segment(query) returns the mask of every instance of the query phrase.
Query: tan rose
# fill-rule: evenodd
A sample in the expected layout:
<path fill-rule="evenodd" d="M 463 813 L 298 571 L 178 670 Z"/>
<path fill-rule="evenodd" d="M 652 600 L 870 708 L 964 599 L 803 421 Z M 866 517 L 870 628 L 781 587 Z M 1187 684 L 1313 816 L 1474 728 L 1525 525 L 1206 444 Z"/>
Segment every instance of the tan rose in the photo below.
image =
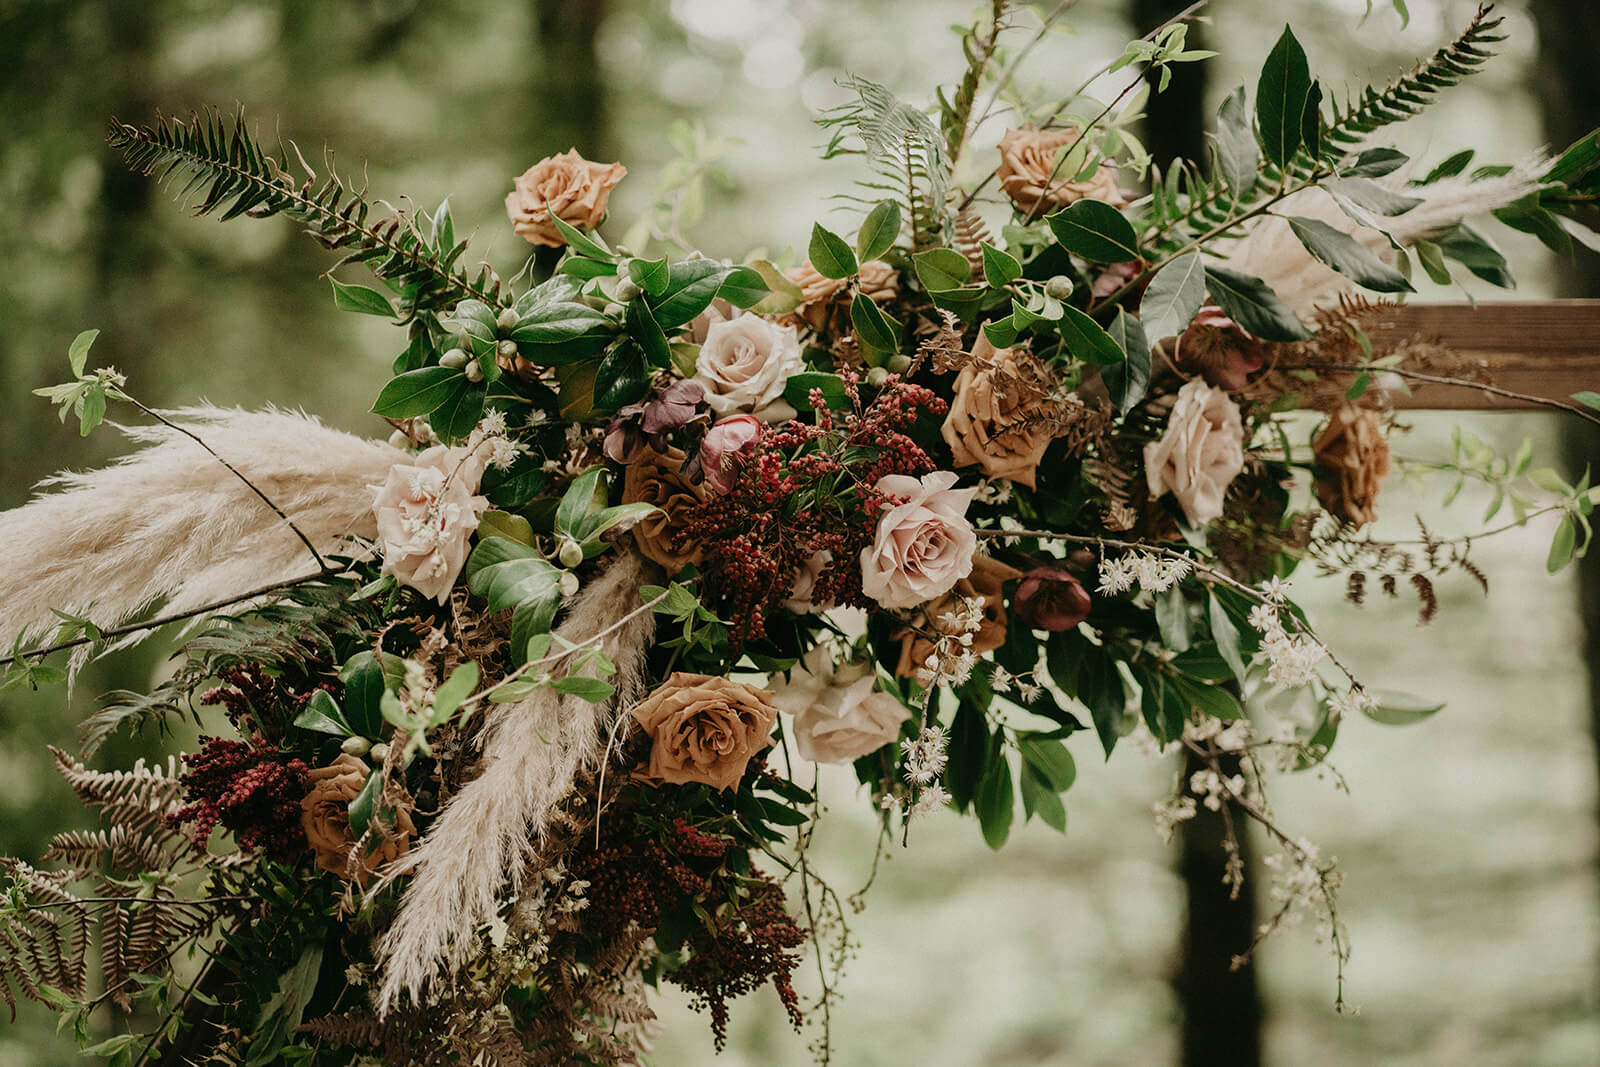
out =
<path fill-rule="evenodd" d="M 585 160 L 574 150 L 539 161 L 516 179 L 514 189 L 506 198 L 506 207 L 515 231 L 531 243 L 555 247 L 563 246 L 566 242 L 551 219 L 552 214 L 576 229 L 593 229 L 603 220 L 611 190 L 628 172 L 620 163 L 602 164 Z"/>
<path fill-rule="evenodd" d="M 919 479 L 904 475 L 886 475 L 876 483 L 878 492 L 906 500 L 886 509 L 878 524 L 873 545 L 862 550 L 860 557 L 863 593 L 885 608 L 912 608 L 942 595 L 971 572 L 977 537 L 964 515 L 977 489 L 956 490 L 957 475 L 947 471 L 935 471 Z"/>
<path fill-rule="evenodd" d="M 341 754 L 330 766 L 310 770 L 311 791 L 302 801 L 302 826 L 320 867 L 344 878 L 352 869 L 352 852 L 355 846 L 349 827 L 349 804 L 362 790 L 370 771 L 366 763 L 351 754 Z M 362 885 L 383 866 L 407 854 L 415 827 L 406 808 L 394 808 L 392 825 L 382 825 L 383 817 L 375 820 L 363 853 L 354 863 L 354 879 Z"/>
<path fill-rule="evenodd" d="M 1015 349 L 996 350 L 981 331 L 970 358 L 956 379 L 952 401 L 941 432 L 951 449 L 956 466 L 978 465 L 990 478 L 1005 478 L 1034 489 L 1036 468 L 1055 434 L 1047 398 L 1035 385 L 1038 377 L 1027 364 L 1032 357 Z"/>
<path fill-rule="evenodd" d="M 1172 491 L 1191 526 L 1198 530 L 1221 515 L 1226 489 L 1243 468 L 1243 427 L 1239 409 L 1225 391 L 1196 378 L 1180 388 L 1162 439 L 1145 445 L 1144 454 L 1149 491 L 1152 499 Z"/>
<path fill-rule="evenodd" d="M 775 677 L 773 701 L 779 709 L 795 716 L 792 733 L 801 757 L 820 763 L 847 763 L 877 750 L 898 738 L 901 724 L 911 715 L 908 709 L 892 694 L 876 691 L 877 677 L 871 662 L 853 662 L 836 665 L 829 649 L 818 644 L 808 652 L 802 665 L 793 669 L 787 682 Z"/>
<path fill-rule="evenodd" d="M 691 485 L 682 472 L 686 457 L 681 450 L 672 447 L 665 453 L 646 448 L 638 459 L 626 467 L 622 495 L 622 503 L 646 502 L 655 505 L 659 510 L 644 517 L 632 529 L 635 541 L 642 554 L 674 574 L 690 563 L 698 563 L 703 556 L 699 546 L 677 552 L 672 545 L 673 537 L 682 527 L 687 512 L 705 499 L 703 488 Z"/>
<path fill-rule="evenodd" d="M 1347 404 L 1334 412 L 1313 443 L 1314 460 L 1319 471 L 1315 486 L 1318 499 L 1331 514 L 1358 527 L 1376 520 L 1375 502 L 1390 467 L 1390 451 L 1378 413 Z"/>
<path fill-rule="evenodd" d="M 1053 207 L 1062 207 L 1082 199 L 1101 200 L 1119 208 L 1128 202 L 1121 192 L 1116 166 L 1102 163 L 1093 175 L 1081 181 L 1070 180 L 1073 176 L 1056 170 L 1056 157 L 1064 148 L 1078 140 L 1078 130 L 1071 128 L 1054 130 L 1008 130 L 999 143 L 1001 161 L 996 173 L 1002 188 L 1020 212 L 1033 212 L 1044 200 L 1043 210 Z M 1046 188 L 1053 172 L 1057 179 Z"/>
<path fill-rule="evenodd" d="M 900 274 L 894 267 L 880 260 L 870 260 L 860 264 L 857 290 L 881 305 L 897 297 L 900 290 Z"/>
<path fill-rule="evenodd" d="M 769 691 L 740 683 L 724 677 L 675 672 L 630 713 L 653 740 L 646 776 L 659 782 L 674 784 L 701 783 L 720 789 L 732 789 L 739 783 L 751 758 L 768 744 L 778 714 Z"/>
<path fill-rule="evenodd" d="M 972 653 L 979 655 L 995 650 L 1005 643 L 1007 632 L 1007 615 L 1003 592 L 1003 584 L 1020 576 L 1019 571 L 987 556 L 975 555 L 970 575 L 958 581 L 948 595 L 922 609 L 917 625 L 900 632 L 901 653 L 894 673 L 901 678 L 916 678 L 917 672 L 935 650 L 930 634 L 958 635 L 964 631 L 949 616 L 960 609 L 964 598 L 982 598 L 982 620 L 969 648 Z"/>
<path fill-rule="evenodd" d="M 384 486 L 377 487 L 373 508 L 383 555 L 382 573 L 394 575 L 398 582 L 444 604 L 468 556 L 468 540 L 488 505 L 486 497 L 475 495 L 483 470 L 482 458 L 465 449 L 434 446 L 414 458 L 410 463 L 393 465 Z"/>
<path fill-rule="evenodd" d="M 848 279 L 830 279 L 819 273 L 808 258 L 799 267 L 791 268 L 785 275 L 801 289 L 801 303 L 793 314 L 816 331 L 824 330 L 833 311 L 847 303 L 839 299 L 847 287 Z M 893 299 L 899 294 L 900 274 L 894 267 L 880 260 L 870 260 L 859 266 L 858 290 L 881 304 Z"/>

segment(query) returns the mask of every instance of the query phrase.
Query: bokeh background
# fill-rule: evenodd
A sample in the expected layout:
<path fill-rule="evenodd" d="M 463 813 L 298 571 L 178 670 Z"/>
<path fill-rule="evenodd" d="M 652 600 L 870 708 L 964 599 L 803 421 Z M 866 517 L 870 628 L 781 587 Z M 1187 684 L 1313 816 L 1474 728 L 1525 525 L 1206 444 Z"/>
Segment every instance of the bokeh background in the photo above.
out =
<path fill-rule="evenodd" d="M 969 0 L 0 0 L 0 507 L 16 506 L 52 470 L 100 463 L 123 448 L 111 429 L 83 441 L 28 390 L 60 380 L 68 341 L 82 328 L 102 329 L 94 360 L 118 365 L 145 402 L 301 406 L 351 431 L 385 432 L 365 410 L 401 340 L 385 323 L 336 313 L 323 273 L 331 259 L 285 221 L 200 222 L 104 149 L 104 121 L 244 102 L 263 135 L 278 134 L 368 180 L 373 196 L 431 207 L 447 195 L 478 256 L 511 274 L 527 251 L 506 225 L 500 204 L 513 176 L 540 157 L 575 146 L 589 158 L 624 160 L 631 172 L 612 202 L 618 233 L 650 206 L 680 141 L 718 173 L 690 235 L 710 254 L 798 248 L 853 173 L 817 160 L 816 110 L 838 100 L 837 76 L 856 71 L 919 101 L 961 69 L 955 25 L 974 17 Z M 1334 964 L 1304 930 L 1283 935 L 1262 952 L 1253 995 L 1231 1002 L 1178 986 L 1189 894 L 1173 848 L 1156 838 L 1149 805 L 1169 791 L 1177 766 L 1127 749 L 1104 763 L 1091 735 L 1073 739 L 1080 770 L 1065 837 L 1032 823 L 992 855 L 971 821 L 938 815 L 886 857 L 853 931 L 860 946 L 832 1016 L 837 1065 L 1203 1064 L 1589 1065 L 1600 1063 L 1600 897 L 1595 738 L 1578 574 L 1544 575 L 1545 528 L 1488 541 L 1476 555 L 1495 580 L 1487 600 L 1467 581 L 1444 583 L 1440 618 L 1422 633 L 1407 609 L 1342 605 L 1339 588 L 1316 589 L 1306 598 L 1326 636 L 1372 683 L 1446 698 L 1447 710 L 1405 730 L 1351 722 L 1333 754 L 1350 794 L 1313 775 L 1283 782 L 1276 797 L 1285 821 L 1341 860 L 1347 879 L 1342 906 L 1356 946 L 1347 990 L 1360 1015 L 1334 1015 Z M 1430 164 L 1464 144 L 1504 162 L 1600 122 L 1600 78 L 1589 55 L 1600 36 L 1593 0 L 1507 0 L 1505 54 L 1396 139 Z M 1171 96 L 1210 113 L 1233 85 L 1249 82 L 1285 20 L 1293 23 L 1325 85 L 1355 89 L 1433 50 L 1472 15 L 1474 0 L 1410 0 L 1409 27 L 1381 0 L 1363 22 L 1366 0 L 1212 0 L 1204 38 L 1224 54 Z M 155 642 L 90 667 L 73 691 L 0 697 L 0 852 L 36 859 L 51 832 L 80 817 L 42 747 L 67 744 L 102 690 L 148 685 L 165 651 Z M 1081 0 L 1028 70 L 1041 89 L 1064 91 L 1175 7 L 1164 0 Z M 874 828 L 848 781 L 827 779 L 829 815 L 814 855 L 844 892 L 868 877 Z M 810 1059 L 766 990 L 738 1006 L 726 1066 L 803 1064 Z M 1542 458 L 1574 475 L 1599 449 L 1544 418 L 1500 415 L 1464 419 L 1466 429 L 1507 452 L 1532 435 Z M 1395 478 L 1381 505 L 1399 537 L 1418 512 L 1442 532 L 1468 530 L 1486 501 L 1469 493 L 1446 510 L 1439 481 Z M 1530 299 L 1593 287 L 1596 257 L 1558 264 L 1535 241 L 1495 229 Z M 0 1025 L 0 1066 L 78 1063 L 46 1013 L 25 1006 L 14 1026 Z M 656 1058 L 664 1066 L 712 1062 L 708 1029 L 669 993 Z M 1457 416 L 1418 413 L 1405 455 L 1438 458 Z M 1199 1012 L 1233 1040 L 1226 1054 L 1185 1047 Z M 151 741 L 118 741 L 101 758 L 110 765 L 161 749 Z"/>

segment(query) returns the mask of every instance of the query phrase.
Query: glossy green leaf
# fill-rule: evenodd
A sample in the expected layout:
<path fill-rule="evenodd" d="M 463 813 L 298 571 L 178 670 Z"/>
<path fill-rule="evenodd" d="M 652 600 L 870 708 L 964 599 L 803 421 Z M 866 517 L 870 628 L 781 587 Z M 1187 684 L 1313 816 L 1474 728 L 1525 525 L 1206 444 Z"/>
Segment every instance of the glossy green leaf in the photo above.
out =
<path fill-rule="evenodd" d="M 717 295 L 736 307 L 749 308 L 758 304 L 772 293 L 761 273 L 749 266 L 736 266 L 729 271 L 720 284 Z"/>
<path fill-rule="evenodd" d="M 810 394 L 812 390 L 820 390 L 828 407 L 837 410 L 848 407 L 850 403 L 843 380 L 836 375 L 818 372 L 801 372 L 790 377 L 784 385 L 784 399 L 799 412 L 811 411 Z"/>
<path fill-rule="evenodd" d="M 388 318 L 394 315 L 393 307 L 387 297 L 373 289 L 359 285 L 343 283 L 338 278 L 329 277 L 333 289 L 336 308 L 342 311 L 374 315 Z"/>
<path fill-rule="evenodd" d="M 998 850 L 1006 843 L 1014 818 L 1015 793 L 1009 764 L 1003 755 L 997 755 L 984 773 L 979 782 L 974 800 L 976 812 L 984 839 L 991 849 Z"/>
<path fill-rule="evenodd" d="M 1265 340 L 1282 342 L 1307 339 L 1312 333 L 1288 305 L 1283 302 L 1266 283 L 1259 278 L 1217 266 L 1208 266 L 1206 270 L 1208 288 L 1213 298 L 1229 317 L 1248 332 Z"/>
<path fill-rule="evenodd" d="M 372 409 L 377 415 L 395 418 L 407 418 L 428 415 L 453 395 L 459 386 L 465 382 L 465 374 L 459 369 L 434 366 L 411 371 L 393 378 L 381 391 Z"/>
<path fill-rule="evenodd" d="M 476 536 L 480 541 L 492 537 L 500 537 L 509 539 L 524 545 L 533 546 L 533 530 L 531 524 L 526 518 L 500 510 L 490 509 L 483 514 L 476 531 Z"/>
<path fill-rule="evenodd" d="M 1084 198 L 1045 218 L 1056 239 L 1063 247 L 1085 259 L 1097 262 L 1118 263 L 1139 259 L 1137 235 L 1132 225 L 1118 209 L 1102 201 Z"/>
<path fill-rule="evenodd" d="M 587 234 L 576 229 L 552 212 L 549 217 L 572 251 L 580 255 L 599 260 L 610 261 L 614 259 L 614 254 L 597 233 Z"/>
<path fill-rule="evenodd" d="M 599 310 L 574 302 L 559 302 L 534 309 L 523 317 L 508 336 L 519 345 L 558 345 L 573 341 L 587 334 L 612 330 L 615 324 Z"/>
<path fill-rule="evenodd" d="M 1219 111 L 1216 138 L 1219 168 L 1223 179 L 1236 200 L 1248 195 L 1256 184 L 1259 165 L 1259 148 L 1253 128 L 1244 86 L 1240 86 L 1226 97 Z"/>
<path fill-rule="evenodd" d="M 950 248 L 935 248 L 916 254 L 913 258 L 914 269 L 923 287 L 930 292 L 941 292 L 960 288 L 971 278 L 972 270 L 971 263 L 960 253 Z"/>
<path fill-rule="evenodd" d="M 665 257 L 655 260 L 648 260 L 637 258 L 630 260 L 628 266 L 629 278 L 647 294 L 652 297 L 660 297 L 669 283 L 670 271 Z"/>
<path fill-rule="evenodd" d="M 730 271 L 728 267 L 710 259 L 693 259 L 670 264 L 669 281 L 659 301 L 651 303 L 655 318 L 664 330 L 671 331 L 690 322 L 710 305 Z"/>
<path fill-rule="evenodd" d="M 662 370 L 668 368 L 671 362 L 668 341 L 662 328 L 655 318 L 647 302 L 641 298 L 628 302 L 625 313 L 625 324 L 629 334 L 639 346 L 652 366 Z"/>
<path fill-rule="evenodd" d="M 1148 388 L 1152 367 L 1151 349 L 1140 320 L 1120 306 L 1108 332 L 1112 340 L 1127 355 L 1124 361 L 1103 368 L 1102 377 L 1119 414 L 1126 414 L 1143 399 Z"/>
<path fill-rule="evenodd" d="M 814 223 L 809 245 L 808 253 L 812 266 L 824 277 L 832 279 L 847 279 L 857 272 L 856 258 L 848 243 L 842 238 L 824 227 L 819 223 Z"/>
<path fill-rule="evenodd" d="M 650 389 L 648 361 L 642 348 L 635 344 L 623 344 L 615 347 L 602 358 L 595 373 L 593 402 L 596 409 L 614 411 L 643 399 Z"/>
<path fill-rule="evenodd" d="M 1263 146 L 1268 159 L 1281 169 L 1291 160 L 1302 143 L 1303 130 L 1302 121 L 1311 89 L 1308 60 L 1303 49 L 1289 27 L 1285 26 L 1284 31 L 1263 66 L 1257 86 L 1257 118 Z"/>
<path fill-rule="evenodd" d="M 381 697 L 391 685 L 383 662 L 370 651 L 362 651 L 346 662 L 341 671 L 341 677 L 345 684 L 342 706 L 343 716 L 354 734 L 372 739 L 379 738 L 382 724 Z"/>
<path fill-rule="evenodd" d="M 1032 764 L 1024 763 L 1021 770 L 1020 789 L 1025 815 L 1030 818 L 1036 815 L 1047 825 L 1062 833 L 1066 833 L 1067 817 L 1065 806 L 1059 794 L 1052 789 Z"/>
<path fill-rule="evenodd" d="M 356 732 L 347 721 L 337 704 L 326 690 L 319 689 L 315 691 L 310 699 L 293 721 L 293 725 L 302 729 L 329 734 L 340 737 L 347 737 Z"/>
<path fill-rule="evenodd" d="M 439 406 L 431 413 L 430 424 L 435 433 L 446 442 L 458 441 L 467 437 L 481 420 L 486 402 L 486 388 L 484 382 L 474 383 L 467 381 L 462 375 L 455 387 Z"/>
<path fill-rule="evenodd" d="M 983 271 L 986 283 L 993 288 L 1003 288 L 1021 276 L 1023 269 L 1021 263 L 1010 254 L 988 243 L 984 243 L 981 247 L 983 259 Z"/>
<path fill-rule="evenodd" d="M 1380 260 L 1372 251 L 1348 234 L 1319 220 L 1287 215 L 1289 226 L 1302 244 L 1316 259 L 1365 288 L 1384 293 L 1414 292 L 1414 288 L 1404 276 Z"/>
<path fill-rule="evenodd" d="M 869 212 L 857 234 L 856 253 L 861 263 L 878 259 L 892 248 L 898 240 L 902 225 L 902 213 L 897 200 L 889 199 L 880 202 Z"/>
<path fill-rule="evenodd" d="M 851 321 L 862 347 L 882 353 L 893 354 L 899 350 L 901 325 L 883 312 L 866 294 L 857 292 L 851 303 Z"/>
<path fill-rule="evenodd" d="M 1113 338 L 1088 315 L 1069 305 L 1063 305 L 1063 317 L 1055 324 L 1064 340 L 1068 352 L 1074 357 L 1083 361 L 1104 366 L 1113 366 L 1121 363 L 1126 359 L 1126 355 Z"/>
<path fill-rule="evenodd" d="M 1024 761 L 1038 772 L 1055 792 L 1064 792 L 1072 786 L 1076 777 L 1075 761 L 1064 743 L 1058 740 L 1044 739 L 1035 736 L 1021 735 L 1016 745 Z"/>
<path fill-rule="evenodd" d="M 1515 282 L 1506 259 L 1485 236 L 1463 222 L 1447 234 L 1435 237 L 1433 241 L 1444 255 L 1459 262 L 1477 277 L 1500 288 L 1515 288 Z"/>
<path fill-rule="evenodd" d="M 1174 258 L 1155 273 L 1147 286 L 1139 307 L 1139 316 L 1146 337 L 1156 341 L 1177 336 L 1190 325 L 1204 303 L 1206 292 L 1205 268 L 1199 253 L 1191 252 Z"/>

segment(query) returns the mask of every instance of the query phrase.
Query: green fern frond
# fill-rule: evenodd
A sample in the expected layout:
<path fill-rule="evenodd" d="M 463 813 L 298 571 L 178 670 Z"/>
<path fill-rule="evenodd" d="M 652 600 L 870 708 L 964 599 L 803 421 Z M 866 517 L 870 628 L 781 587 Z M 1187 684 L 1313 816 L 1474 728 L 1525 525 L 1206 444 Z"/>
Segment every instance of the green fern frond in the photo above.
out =
<path fill-rule="evenodd" d="M 823 154 L 825 159 L 848 154 L 864 154 L 878 180 L 861 182 L 865 188 L 892 191 L 911 224 L 915 248 L 938 240 L 945 227 L 951 166 L 943 134 L 926 113 L 902 101 L 883 85 L 852 75 L 842 83 L 856 92 L 857 100 L 830 110 L 817 122 L 834 132 Z M 857 148 L 847 142 L 851 136 L 859 137 L 863 147 Z"/>
<path fill-rule="evenodd" d="M 421 312 L 447 309 L 465 298 L 477 299 L 493 306 L 500 305 L 501 282 L 486 265 L 473 277 L 456 265 L 467 243 L 455 243 L 447 225 L 425 233 L 414 216 L 393 209 L 376 218 L 363 190 L 350 190 L 332 170 L 322 179 L 295 148 L 295 165 L 281 145 L 276 155 L 263 149 L 250 134 L 241 109 L 230 120 L 214 109 L 195 114 L 189 121 L 158 116 L 153 125 L 138 127 L 112 119 L 108 134 L 109 146 L 122 153 L 129 168 L 179 188 L 179 198 L 201 193 L 195 215 L 219 214 L 222 219 L 287 215 L 328 248 L 346 253 L 336 266 L 357 262 L 401 288 L 404 317 L 408 320 Z"/>

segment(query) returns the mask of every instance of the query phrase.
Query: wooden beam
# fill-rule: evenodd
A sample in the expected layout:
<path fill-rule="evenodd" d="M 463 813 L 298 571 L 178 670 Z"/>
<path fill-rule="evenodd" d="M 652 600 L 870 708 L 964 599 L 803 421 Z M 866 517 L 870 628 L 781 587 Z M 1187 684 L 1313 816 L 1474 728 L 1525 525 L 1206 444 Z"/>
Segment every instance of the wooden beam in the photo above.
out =
<path fill-rule="evenodd" d="M 1475 307 L 1465 304 L 1408 304 L 1395 308 L 1391 316 L 1367 332 L 1380 353 L 1385 346 L 1416 336 L 1437 341 L 1485 373 L 1495 385 L 1510 390 L 1563 401 L 1579 390 L 1600 390 L 1600 299 L 1573 299 L 1533 302 L 1482 302 Z M 1411 396 L 1391 394 L 1397 408 L 1447 410 L 1527 410 L 1533 405 L 1490 395 L 1471 388 L 1428 383 Z"/>

